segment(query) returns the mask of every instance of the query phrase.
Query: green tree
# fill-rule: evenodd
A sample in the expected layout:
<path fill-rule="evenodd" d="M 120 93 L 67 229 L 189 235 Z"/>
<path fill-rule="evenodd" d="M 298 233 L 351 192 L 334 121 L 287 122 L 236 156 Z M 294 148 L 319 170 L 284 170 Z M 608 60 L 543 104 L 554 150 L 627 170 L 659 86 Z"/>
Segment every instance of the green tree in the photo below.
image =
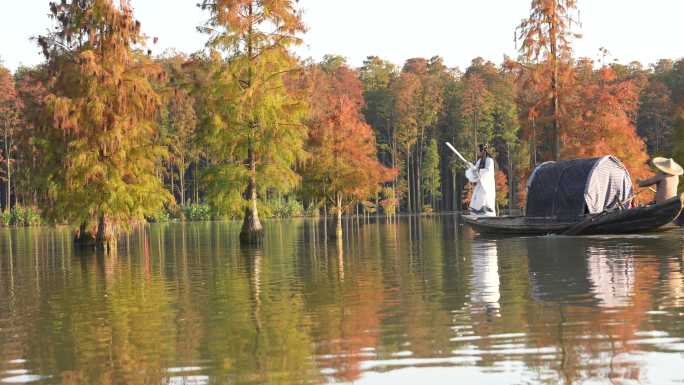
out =
<path fill-rule="evenodd" d="M 427 147 L 422 165 L 422 185 L 424 196 L 428 196 L 433 211 L 437 210 L 439 202 L 441 198 L 441 190 L 440 161 L 438 145 L 436 139 L 431 139 Z"/>
<path fill-rule="evenodd" d="M 159 60 L 165 71 L 164 81 L 160 83 L 163 99 L 163 104 L 161 114 L 162 141 L 169 149 L 169 165 L 170 191 L 175 196 L 177 190 L 181 206 L 186 204 L 186 174 L 191 163 L 198 160 L 199 155 L 196 143 L 197 115 L 195 108 L 195 98 L 183 87 L 187 81 L 186 70 L 183 65 L 188 59 L 182 55 L 175 55 Z"/>
<path fill-rule="evenodd" d="M 514 76 L 503 69 L 498 70 L 495 80 L 490 86 L 494 96 L 493 115 L 493 134 L 492 143 L 497 156 L 497 162 L 500 168 L 505 171 L 508 189 L 507 203 L 510 208 L 516 205 L 515 187 L 518 182 L 516 172 L 521 162 L 526 165 L 528 161 L 525 149 L 520 146 L 520 125 L 518 119 L 518 108 L 516 103 L 517 95 Z"/>
<path fill-rule="evenodd" d="M 417 99 L 420 86 L 420 82 L 418 78 L 415 74 L 403 71 L 392 85 L 392 92 L 394 104 L 393 108 L 394 126 L 394 139 L 396 143 L 398 155 L 402 157 L 400 160 L 394 162 L 401 166 L 402 177 L 403 179 L 399 186 L 398 190 L 399 196 L 406 194 L 406 207 L 408 212 L 412 212 L 416 198 L 412 187 L 415 183 L 413 181 L 412 164 L 415 163 L 415 158 L 411 159 L 414 147 L 418 139 L 419 132 L 417 119 L 418 111 L 418 106 Z"/>
<path fill-rule="evenodd" d="M 645 140 L 647 144 L 649 154 L 657 155 L 670 154 L 672 143 L 671 139 L 672 133 L 672 112 L 671 91 L 664 83 L 656 79 L 652 79 L 642 91 L 640 97 L 637 125 L 637 131 Z"/>
<path fill-rule="evenodd" d="M 394 107 L 392 113 L 397 152 L 403 156 L 400 162 L 394 162 L 403 169 L 408 212 L 420 212 L 423 201 L 421 182 L 421 168 L 426 144 L 435 134 L 436 125 L 441 114 L 444 105 L 446 69 L 440 57 L 434 57 L 428 60 L 423 58 L 415 58 L 407 60 L 400 74 L 392 84 L 391 89 Z M 400 186 L 403 193 L 404 186 Z"/>
<path fill-rule="evenodd" d="M 234 191 L 245 191 L 243 198 L 246 204 L 240 239 L 244 243 L 259 243 L 263 236 L 263 228 L 260 222 L 257 205 L 259 192 L 262 196 L 270 189 L 285 191 L 296 185 L 300 179 L 293 169 L 296 161 L 305 158 L 303 146 L 307 131 L 301 121 L 305 108 L 304 97 L 294 94 L 286 86 L 286 75 L 298 70 L 298 63 L 288 49 L 301 42 L 297 35 L 305 30 L 304 26 L 292 0 L 277 1 L 231 0 L 203 0 L 201 8 L 210 12 L 210 17 L 203 30 L 210 35 L 208 45 L 211 49 L 211 81 L 207 90 L 209 132 L 206 137 L 214 162 L 207 174 L 209 199 L 220 208 L 230 207 L 240 195 Z"/>
<path fill-rule="evenodd" d="M 415 97 L 417 130 L 418 128 L 417 144 L 415 148 L 415 161 L 412 170 L 414 174 L 414 183 L 413 190 L 415 193 L 414 210 L 420 212 L 423 204 L 421 168 L 427 141 L 433 134 L 433 130 L 438 118 L 442 111 L 444 94 L 444 86 L 442 76 L 446 68 L 443 64 L 443 58 L 436 56 L 428 60 L 421 58 L 408 59 L 404 66 L 403 71 L 416 74 L 420 82 L 420 87 Z"/>
<path fill-rule="evenodd" d="M 490 142 L 493 134 L 493 117 L 492 112 L 494 103 L 492 94 L 488 89 L 484 80 L 479 74 L 467 74 L 463 82 L 463 88 L 461 108 L 461 115 L 464 139 L 460 141 L 466 145 L 466 148 L 472 149 L 472 154 L 476 153 L 478 144 Z"/>
<path fill-rule="evenodd" d="M 365 102 L 363 113 L 366 121 L 374 130 L 376 134 L 379 156 L 386 166 L 397 167 L 397 153 L 396 140 L 392 114 L 394 101 L 390 86 L 396 78 L 396 67 L 391 63 L 374 56 L 369 56 L 364 62 L 359 71 L 359 77 L 363 83 L 364 87 L 363 97 Z"/>
<path fill-rule="evenodd" d="M 455 156 L 443 143 L 450 142 L 459 148 L 468 148 L 461 141 L 467 138 L 463 137 L 464 130 L 461 115 L 463 96 L 463 90 L 462 73 L 457 69 L 451 69 L 444 80 L 444 104 L 442 112 L 436 125 L 437 132 L 435 137 L 438 141 L 440 151 L 442 188 L 442 209 L 449 210 L 459 210 L 457 203 L 458 197 L 462 192 L 462 180 L 466 177 L 463 173 L 462 161 Z"/>

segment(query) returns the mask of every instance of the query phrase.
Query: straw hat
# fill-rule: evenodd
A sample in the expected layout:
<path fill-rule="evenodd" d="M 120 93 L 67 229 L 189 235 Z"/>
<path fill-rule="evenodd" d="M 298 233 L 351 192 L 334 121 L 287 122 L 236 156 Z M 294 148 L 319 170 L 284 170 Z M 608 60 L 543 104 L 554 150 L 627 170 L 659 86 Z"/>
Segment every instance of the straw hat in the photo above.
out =
<path fill-rule="evenodd" d="M 655 157 L 652 162 L 654 166 L 663 172 L 670 175 L 674 175 L 678 176 L 684 174 L 684 169 L 671 158 Z"/>

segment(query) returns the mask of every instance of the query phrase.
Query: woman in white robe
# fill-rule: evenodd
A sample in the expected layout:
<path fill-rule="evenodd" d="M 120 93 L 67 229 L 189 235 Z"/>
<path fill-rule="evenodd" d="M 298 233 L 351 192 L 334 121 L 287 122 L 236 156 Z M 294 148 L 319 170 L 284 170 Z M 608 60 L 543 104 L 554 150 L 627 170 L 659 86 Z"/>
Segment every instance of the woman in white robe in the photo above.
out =
<path fill-rule="evenodd" d="M 466 176 L 471 182 L 476 184 L 470 203 L 470 213 L 485 216 L 496 216 L 496 202 L 495 179 L 495 173 L 494 160 L 488 155 L 487 146 L 481 144 L 479 147 L 478 159 L 475 165 L 466 170 Z"/>

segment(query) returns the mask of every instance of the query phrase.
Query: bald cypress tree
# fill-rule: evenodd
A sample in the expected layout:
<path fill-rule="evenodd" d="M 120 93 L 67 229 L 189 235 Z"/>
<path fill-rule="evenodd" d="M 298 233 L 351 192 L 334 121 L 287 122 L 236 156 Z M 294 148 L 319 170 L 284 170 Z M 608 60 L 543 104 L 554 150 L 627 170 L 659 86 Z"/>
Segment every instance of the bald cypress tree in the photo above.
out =
<path fill-rule="evenodd" d="M 10 71 L 3 67 L 0 60 L 0 123 L 2 146 L 2 162 L 4 166 L 4 175 L 2 175 L 5 184 L 4 201 L 4 209 L 9 210 L 11 206 L 11 199 L 12 169 L 11 165 L 13 161 L 14 133 L 19 125 L 21 117 L 20 110 L 20 102 L 18 98 L 14 80 Z"/>
<path fill-rule="evenodd" d="M 286 191 L 298 183 L 299 178 L 293 169 L 295 162 L 304 157 L 303 145 L 307 130 L 302 122 L 306 97 L 294 93 L 286 87 L 286 76 L 299 69 L 296 59 L 288 49 L 301 42 L 297 35 L 305 30 L 294 0 L 206 0 L 200 5 L 211 16 L 202 30 L 209 34 L 211 81 L 202 92 L 209 95 L 206 99 L 206 123 L 208 130 L 205 136 L 214 162 L 207 174 L 209 200 L 219 208 L 244 207 L 244 221 L 240 235 L 241 243 L 259 243 L 263 236 L 263 230 L 258 213 L 258 197 L 262 197 L 270 190 Z M 241 196 L 236 191 L 244 192 Z"/>
<path fill-rule="evenodd" d="M 550 77 L 549 86 L 550 105 L 552 117 L 551 126 L 552 148 L 552 158 L 559 161 L 561 153 L 561 139 L 564 129 L 561 125 L 565 102 L 562 97 L 566 80 L 570 75 L 571 70 L 569 64 L 572 56 L 571 39 L 581 37 L 571 29 L 579 22 L 575 15 L 577 8 L 577 0 L 532 0 L 529 18 L 522 20 L 516 31 L 516 41 L 521 43 L 520 51 L 525 60 L 535 62 L 542 65 L 535 67 L 542 75 Z"/>
<path fill-rule="evenodd" d="M 32 115 L 38 153 L 43 160 L 35 171 L 40 187 L 46 198 L 43 205 L 44 213 L 54 223 L 68 223 L 78 226 L 76 241 L 106 247 L 115 245 L 119 230 L 155 211 L 170 197 L 155 173 L 156 162 L 165 153 L 154 141 L 157 129 L 155 118 L 159 105 L 159 98 L 150 84 L 150 79 L 159 74 L 159 68 L 134 48 L 144 44 L 139 22 L 135 20 L 128 1 L 122 0 L 116 4 L 111 0 L 64 0 L 50 4 L 50 17 L 56 24 L 50 33 L 37 39 L 47 60 L 47 96 L 39 114 Z"/>

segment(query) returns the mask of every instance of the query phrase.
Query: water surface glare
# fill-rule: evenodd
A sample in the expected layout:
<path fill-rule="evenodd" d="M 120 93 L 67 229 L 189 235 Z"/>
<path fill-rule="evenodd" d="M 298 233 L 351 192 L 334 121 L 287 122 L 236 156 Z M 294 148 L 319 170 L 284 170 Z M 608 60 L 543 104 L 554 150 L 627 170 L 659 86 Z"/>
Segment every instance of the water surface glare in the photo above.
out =
<path fill-rule="evenodd" d="M 328 240 L 331 230 L 318 220 L 266 221 L 267 236 L 263 248 L 241 248 L 238 243 L 239 223 L 221 222 L 152 225 L 135 230 L 121 240 L 115 255 L 74 250 L 68 230 L 43 228 L 0 230 L 0 384 L 420 384 L 684 384 L 684 231 L 678 229 L 664 233 L 637 236 L 492 238 L 475 235 L 453 215 L 401 218 L 395 221 L 346 221 L 344 239 Z"/>

